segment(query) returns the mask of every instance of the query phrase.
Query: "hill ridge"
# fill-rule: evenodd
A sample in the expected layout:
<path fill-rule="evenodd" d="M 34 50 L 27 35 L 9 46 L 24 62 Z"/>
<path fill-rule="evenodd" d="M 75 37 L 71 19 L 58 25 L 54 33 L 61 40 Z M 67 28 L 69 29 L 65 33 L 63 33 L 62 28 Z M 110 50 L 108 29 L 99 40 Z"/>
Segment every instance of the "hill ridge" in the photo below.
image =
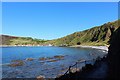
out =
<path fill-rule="evenodd" d="M 77 43 L 79 43 L 85 45 L 94 45 L 94 43 L 97 45 L 107 45 L 110 37 L 111 35 L 110 27 L 114 27 L 115 29 L 115 31 L 118 27 L 118 23 L 120 20 L 117 20 L 113 22 L 109 22 L 104 24 L 100 26 L 96 26 L 92 28 L 86 30 L 75 32 L 66 36 L 65 36 L 61 38 L 60 38 L 50 41 L 51 44 L 59 46 L 65 45 L 68 46 L 73 45 L 77 45 Z"/>
<path fill-rule="evenodd" d="M 57 39 L 50 40 L 34 39 L 30 37 L 19 37 L 15 36 L 3 35 L 5 34 L 0 35 L 0 45 L 32 45 L 30 44 L 35 45 L 47 45 L 51 44 L 55 46 L 67 46 L 78 45 L 82 44 L 80 45 L 99 45 L 97 46 L 102 45 L 109 45 L 109 42 L 108 42 L 110 38 L 111 34 L 110 27 L 114 27 L 115 28 L 114 32 L 119 26 L 119 24 L 118 24 L 120 21 L 120 19 L 112 22 L 108 22 L 100 26 L 96 26 L 92 28 L 86 30 L 75 32 L 71 34 L 65 36 Z"/>

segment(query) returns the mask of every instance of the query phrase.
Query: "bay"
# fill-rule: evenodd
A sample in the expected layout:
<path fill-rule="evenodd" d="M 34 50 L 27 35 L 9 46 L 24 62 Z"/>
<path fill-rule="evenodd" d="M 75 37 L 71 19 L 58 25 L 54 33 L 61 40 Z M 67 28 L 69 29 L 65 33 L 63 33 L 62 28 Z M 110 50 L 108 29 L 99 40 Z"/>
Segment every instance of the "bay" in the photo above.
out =
<path fill-rule="evenodd" d="M 82 60 L 90 60 L 95 59 L 99 56 L 100 57 L 102 57 L 107 53 L 101 50 L 89 48 L 78 48 L 68 47 L 64 47 L 42 46 L 37 47 L 33 46 L 35 47 L 1 47 L 2 51 L 2 64 L 12 63 L 10 62 L 13 60 L 23 60 L 25 63 L 26 64 L 22 66 L 12 67 L 6 65 L 2 65 L 2 73 L 3 78 L 35 78 L 40 75 L 45 76 L 47 78 L 54 78 L 58 75 L 63 74 L 67 71 L 68 67 L 74 64 L 75 64 L 75 62 Z M 39 59 L 40 58 L 45 57 L 49 58 L 53 58 L 55 56 L 64 56 L 64 59 L 52 62 L 47 62 L 47 61 L 42 63 Z M 26 61 L 26 58 L 34 58 L 34 60 L 32 61 Z M 77 66 L 80 68 L 86 64 L 82 63 Z M 95 55 L 90 55 L 93 54 Z"/>

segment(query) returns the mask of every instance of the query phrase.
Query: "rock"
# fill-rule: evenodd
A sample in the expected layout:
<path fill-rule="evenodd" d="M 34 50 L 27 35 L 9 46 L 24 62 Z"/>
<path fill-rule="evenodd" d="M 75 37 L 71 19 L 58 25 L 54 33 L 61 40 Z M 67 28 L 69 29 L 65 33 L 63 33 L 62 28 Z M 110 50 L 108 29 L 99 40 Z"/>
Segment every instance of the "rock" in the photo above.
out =
<path fill-rule="evenodd" d="M 78 62 L 85 62 L 87 60 L 83 59 L 79 59 L 81 60 L 78 60 Z"/>
<path fill-rule="evenodd" d="M 76 72 L 81 70 L 78 68 L 71 68 L 70 71 L 71 73 L 75 73 Z"/>
<path fill-rule="evenodd" d="M 59 74 L 55 77 L 58 78 L 60 77 L 63 76 L 63 74 Z"/>
<path fill-rule="evenodd" d="M 31 58 L 26 58 L 26 61 L 33 61 L 35 59 Z"/>
<path fill-rule="evenodd" d="M 59 60 L 51 59 L 53 60 L 49 60 L 46 62 L 55 62 Z"/>
<path fill-rule="evenodd" d="M 40 60 L 47 60 L 47 58 L 43 57 L 41 58 L 38 59 Z"/>
<path fill-rule="evenodd" d="M 65 57 L 61 55 L 57 55 L 55 56 L 54 57 L 54 58 L 61 59 L 63 59 Z"/>
<path fill-rule="evenodd" d="M 7 65 L 11 67 L 23 66 L 24 65 L 24 61 L 20 60 L 13 60 L 11 64 Z"/>
<path fill-rule="evenodd" d="M 91 64 L 86 64 L 85 67 L 82 67 L 83 72 L 84 71 L 88 71 L 92 70 L 94 66 Z"/>
<path fill-rule="evenodd" d="M 40 75 L 40 76 L 37 77 L 37 80 L 45 80 L 45 76 Z"/>
<path fill-rule="evenodd" d="M 44 58 L 46 57 L 39 58 L 39 60 L 44 61 L 51 62 L 55 62 L 64 58 L 64 56 L 62 56 L 56 55 L 58 56 L 50 57 Z"/>

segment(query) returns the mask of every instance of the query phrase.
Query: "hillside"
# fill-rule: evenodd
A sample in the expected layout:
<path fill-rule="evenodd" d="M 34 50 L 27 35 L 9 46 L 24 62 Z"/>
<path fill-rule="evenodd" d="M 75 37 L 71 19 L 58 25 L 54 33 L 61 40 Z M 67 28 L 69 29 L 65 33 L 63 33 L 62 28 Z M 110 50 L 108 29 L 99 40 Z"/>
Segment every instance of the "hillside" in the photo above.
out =
<path fill-rule="evenodd" d="M 34 39 L 30 37 L 19 37 L 6 35 L 0 35 L 0 45 L 40 45 L 47 41 L 47 40 L 38 39 Z"/>
<path fill-rule="evenodd" d="M 111 34 L 111 30 L 110 29 L 111 27 L 114 28 L 114 32 L 118 27 L 118 22 L 120 22 L 120 20 L 116 20 L 118 21 L 110 22 L 106 23 L 100 26 L 93 27 L 93 28 L 78 32 L 76 32 L 74 33 L 61 38 L 56 39 L 48 41 L 49 40 L 34 39 L 30 37 L 20 37 L 12 36 L 4 35 L 0 35 L 0 43 L 3 45 L 46 45 L 51 44 L 57 46 L 67 46 L 78 45 L 82 44 L 80 45 L 98 45 L 96 46 L 105 45 L 109 45 L 109 42 L 108 42 L 110 38 Z"/>
<path fill-rule="evenodd" d="M 80 45 L 80 44 L 85 45 L 107 45 L 110 38 L 111 33 L 110 28 L 111 27 L 115 28 L 116 30 L 118 27 L 118 23 L 120 20 L 116 20 L 118 21 L 110 22 L 106 23 L 100 26 L 97 26 L 90 29 L 85 30 L 80 32 L 76 32 L 74 33 L 61 38 L 50 41 L 48 42 L 54 45 L 60 46 L 77 45 L 77 44 Z"/>
<path fill-rule="evenodd" d="M 19 37 L 14 36 L 2 35 L 0 35 L 0 45 L 9 45 L 11 39 L 17 39 Z"/>

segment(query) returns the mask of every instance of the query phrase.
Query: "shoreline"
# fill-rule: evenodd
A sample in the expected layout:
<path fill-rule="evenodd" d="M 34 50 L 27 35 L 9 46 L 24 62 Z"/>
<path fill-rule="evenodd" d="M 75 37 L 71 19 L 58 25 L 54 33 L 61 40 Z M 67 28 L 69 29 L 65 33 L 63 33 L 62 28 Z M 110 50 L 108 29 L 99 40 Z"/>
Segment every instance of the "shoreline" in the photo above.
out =
<path fill-rule="evenodd" d="M 74 47 L 78 48 L 76 47 L 89 48 L 98 49 L 103 50 L 108 52 L 108 47 L 106 46 L 92 46 L 84 45 L 86 46 L 82 45 L 76 45 L 72 46 L 67 46 L 70 47 Z M 37 47 L 48 46 L 50 45 L 0 45 L 0 47 Z M 59 46 L 58 45 L 58 47 L 59 47 Z"/>
<path fill-rule="evenodd" d="M 76 47 L 89 48 L 98 49 L 103 50 L 108 52 L 108 47 L 106 46 L 89 46 L 85 45 L 87 46 L 79 45 L 76 45 L 72 46 L 69 47 Z"/>
<path fill-rule="evenodd" d="M 45 45 L 0 45 L 0 47 L 36 47 L 43 46 Z M 47 45 L 46 44 L 46 46 L 47 46 Z"/>

